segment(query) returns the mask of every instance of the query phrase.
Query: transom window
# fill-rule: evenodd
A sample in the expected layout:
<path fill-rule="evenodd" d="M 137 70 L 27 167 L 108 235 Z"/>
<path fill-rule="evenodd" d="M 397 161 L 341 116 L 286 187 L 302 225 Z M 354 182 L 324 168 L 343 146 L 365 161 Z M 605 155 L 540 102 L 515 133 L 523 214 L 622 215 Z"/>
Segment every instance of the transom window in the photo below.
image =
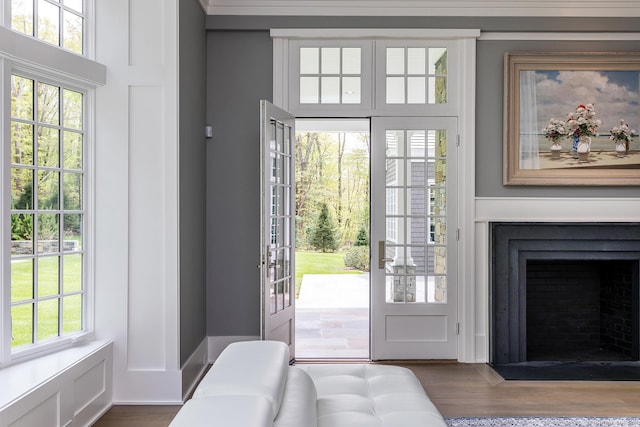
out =
<path fill-rule="evenodd" d="M 46 342 L 80 333 L 85 329 L 84 310 L 86 289 L 84 276 L 85 266 L 84 238 L 85 220 L 85 94 L 81 91 L 20 74 L 12 74 L 11 79 L 11 137 L 10 142 L 11 184 L 11 262 L 10 266 L 11 284 L 11 350 L 15 353 Z"/>
<path fill-rule="evenodd" d="M 300 104 L 360 104 L 362 91 L 361 64 L 362 49 L 358 47 L 300 47 Z"/>
<path fill-rule="evenodd" d="M 84 41 L 85 9 L 83 0 L 11 0 L 11 29 L 35 37 L 41 40 L 66 49 L 79 54 L 84 54 Z"/>
<path fill-rule="evenodd" d="M 386 104 L 447 104 L 447 49 L 443 47 L 432 48 L 422 47 L 387 47 L 385 51 Z"/>

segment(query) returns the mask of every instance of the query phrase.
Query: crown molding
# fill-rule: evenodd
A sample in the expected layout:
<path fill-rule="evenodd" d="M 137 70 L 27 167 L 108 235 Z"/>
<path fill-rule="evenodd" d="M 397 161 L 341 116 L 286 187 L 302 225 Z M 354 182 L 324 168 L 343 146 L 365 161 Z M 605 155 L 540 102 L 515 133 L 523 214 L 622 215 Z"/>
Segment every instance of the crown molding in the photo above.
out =
<path fill-rule="evenodd" d="M 555 0 L 418 0 L 284 0 L 198 0 L 203 4 L 208 15 L 330 16 L 444 16 L 477 17 L 640 17 L 640 3 L 636 0 L 584 0 L 578 1 L 572 0 L 560 2 Z"/>

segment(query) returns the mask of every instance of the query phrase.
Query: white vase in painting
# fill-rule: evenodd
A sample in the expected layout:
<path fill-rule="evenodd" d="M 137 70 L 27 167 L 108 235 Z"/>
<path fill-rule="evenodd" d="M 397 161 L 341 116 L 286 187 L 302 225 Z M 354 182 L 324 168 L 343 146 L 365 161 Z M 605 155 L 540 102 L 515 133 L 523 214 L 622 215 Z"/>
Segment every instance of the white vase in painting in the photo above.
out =
<path fill-rule="evenodd" d="M 562 148 L 558 141 L 554 141 L 551 145 L 550 147 L 551 153 L 551 157 L 552 159 L 556 159 L 560 158 L 560 155 Z"/>
<path fill-rule="evenodd" d="M 588 158 L 590 151 L 591 142 L 591 138 L 587 136 L 581 136 L 577 147 L 578 159 L 579 162 L 588 162 Z"/>
<path fill-rule="evenodd" d="M 624 140 L 617 140 L 615 146 L 616 156 L 619 157 L 624 157 L 627 151 L 626 144 Z"/>

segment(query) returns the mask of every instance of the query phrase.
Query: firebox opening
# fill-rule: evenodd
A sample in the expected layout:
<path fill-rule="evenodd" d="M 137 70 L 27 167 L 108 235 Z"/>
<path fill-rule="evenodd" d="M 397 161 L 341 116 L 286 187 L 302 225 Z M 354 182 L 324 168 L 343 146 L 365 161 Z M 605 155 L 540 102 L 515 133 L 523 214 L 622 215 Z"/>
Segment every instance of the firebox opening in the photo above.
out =
<path fill-rule="evenodd" d="M 634 344 L 633 313 L 639 307 L 634 307 L 633 288 L 633 275 L 634 261 L 624 260 L 530 260 L 526 260 L 526 361 L 627 361 L 638 360 L 637 348 Z"/>

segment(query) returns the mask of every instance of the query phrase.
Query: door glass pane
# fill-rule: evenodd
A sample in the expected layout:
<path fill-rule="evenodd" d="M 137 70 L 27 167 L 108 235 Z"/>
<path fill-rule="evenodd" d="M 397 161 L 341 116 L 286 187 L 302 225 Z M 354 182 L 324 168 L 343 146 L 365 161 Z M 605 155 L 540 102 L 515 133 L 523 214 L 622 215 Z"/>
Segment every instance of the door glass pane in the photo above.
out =
<path fill-rule="evenodd" d="M 405 77 L 387 77 L 386 80 L 386 100 L 387 104 L 401 104 L 405 102 L 405 86 Z"/>
<path fill-rule="evenodd" d="M 68 252 L 73 252 L 82 250 L 83 241 L 82 230 L 82 214 L 64 214 L 63 225 L 63 232 L 64 240 L 63 251 Z"/>
<path fill-rule="evenodd" d="M 300 104 L 317 104 L 319 101 L 319 77 L 300 77 Z"/>
<path fill-rule="evenodd" d="M 386 241 L 388 245 L 394 245 L 392 257 L 393 261 L 388 263 L 386 270 L 387 278 L 387 303 L 439 303 L 446 302 L 446 282 L 435 278 L 446 275 L 446 146 L 446 134 L 445 130 L 421 129 L 406 130 L 406 140 L 401 139 L 402 131 L 386 131 L 386 154 Z M 407 157 L 396 157 L 398 152 L 407 153 Z M 438 297 L 436 297 L 436 282 L 438 286 Z"/>
<path fill-rule="evenodd" d="M 426 63 L 426 48 L 407 48 L 408 65 L 407 66 L 408 70 L 407 74 L 412 75 L 425 75 Z"/>
<path fill-rule="evenodd" d="M 319 74 L 319 48 L 300 48 L 300 74 Z"/>
<path fill-rule="evenodd" d="M 426 81 L 425 77 L 407 77 L 407 103 L 412 104 L 424 104 L 426 99 Z"/>
<path fill-rule="evenodd" d="M 386 157 L 400 157 L 404 156 L 404 131 L 400 130 L 386 130 Z"/>
<path fill-rule="evenodd" d="M 404 75 L 405 73 L 404 48 L 387 48 L 386 63 L 386 71 L 387 75 Z"/>
<path fill-rule="evenodd" d="M 322 48 L 321 67 L 321 74 L 340 74 L 340 48 Z"/>
<path fill-rule="evenodd" d="M 342 77 L 343 88 L 342 103 L 345 104 L 359 104 L 361 101 L 361 81 L 360 77 Z"/>
<path fill-rule="evenodd" d="M 447 103 L 447 77 L 429 77 L 428 81 L 429 87 L 429 104 L 443 104 Z"/>
<path fill-rule="evenodd" d="M 430 75 L 447 75 L 448 64 L 447 63 L 447 48 L 429 48 L 429 71 L 428 69 Z"/>
<path fill-rule="evenodd" d="M 340 77 L 321 77 L 321 103 L 326 104 L 336 104 L 340 103 Z"/>
<path fill-rule="evenodd" d="M 361 48 L 343 48 L 342 63 L 342 74 L 354 74 L 358 75 L 361 74 Z"/>
<path fill-rule="evenodd" d="M 20 168 L 11 168 L 11 201 L 13 209 L 34 209 L 33 192 L 33 170 Z"/>

